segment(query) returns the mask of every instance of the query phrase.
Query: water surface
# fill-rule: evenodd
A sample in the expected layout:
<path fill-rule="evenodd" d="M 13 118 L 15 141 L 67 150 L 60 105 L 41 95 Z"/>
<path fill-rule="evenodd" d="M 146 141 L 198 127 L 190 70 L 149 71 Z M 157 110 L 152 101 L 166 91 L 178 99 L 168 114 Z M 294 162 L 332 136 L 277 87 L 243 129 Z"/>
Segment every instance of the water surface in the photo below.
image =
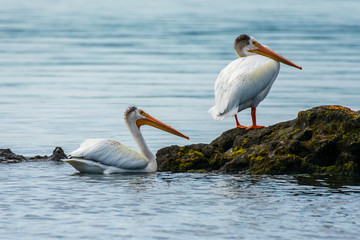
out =
<path fill-rule="evenodd" d="M 262 176 L 173 173 L 162 172 L 151 174 L 80 175 L 75 173 L 69 165 L 52 163 L 26 163 L 9 165 L 0 168 L 0 235 L 7 239 L 350 239 L 359 239 L 358 231 L 360 227 L 359 195 L 360 191 L 359 182 L 340 179 L 316 179 L 305 176 L 282 176 L 274 177 Z"/>
<path fill-rule="evenodd" d="M 219 72 L 236 57 L 233 48 L 233 41 L 240 33 L 248 33 L 277 52 L 303 67 L 303 71 L 283 65 L 268 97 L 258 106 L 258 123 L 266 126 L 296 118 L 298 111 L 321 105 L 337 104 L 360 110 L 359 64 L 360 60 L 360 2 L 356 0 L 340 1 L 333 0 L 303 1 L 197 1 L 189 0 L 169 1 L 63 0 L 59 1 L 37 0 L 30 1 L 1 0 L 0 16 L 0 148 L 11 148 L 14 152 L 27 155 L 48 154 L 58 145 L 68 153 L 78 147 L 83 140 L 89 138 L 105 138 L 117 140 L 132 148 L 137 148 L 123 122 L 123 111 L 131 105 L 141 106 L 149 113 L 191 137 L 188 141 L 145 126 L 142 130 L 150 148 L 154 153 L 160 148 L 173 144 L 208 143 L 223 132 L 235 126 L 233 118 L 217 123 L 206 113 L 213 104 L 213 86 Z M 6 165 L 0 165 L 0 237 L 6 239 L 270 239 L 358 239 L 360 213 L 359 198 L 359 180 L 350 181 L 293 176 L 270 177 L 266 176 L 161 173 L 145 175 L 78 175 L 70 165 L 40 162 Z M 245 125 L 251 124 L 250 112 L 246 110 L 239 114 L 240 122 Z"/>
<path fill-rule="evenodd" d="M 87 138 L 106 138 L 118 140 L 131 147 L 136 147 L 123 122 L 123 113 L 126 108 L 133 105 L 142 106 L 146 111 L 190 136 L 190 142 L 153 129 L 144 128 L 144 133 L 153 152 L 171 143 L 177 144 L 209 142 L 224 131 L 235 126 L 234 119 L 216 122 L 206 113 L 214 103 L 213 86 L 219 72 L 230 62 L 236 58 L 233 48 L 233 41 L 240 33 L 248 33 L 284 56 L 303 67 L 303 71 L 283 65 L 279 75 L 269 95 L 260 105 L 257 112 L 259 125 L 270 125 L 295 118 L 299 111 L 323 104 L 340 104 L 358 111 L 360 89 L 358 64 L 360 60 L 360 16 L 360 3 L 356 1 L 300 1 L 257 1 L 253 3 L 246 1 L 164 1 L 124 1 L 106 0 L 102 1 L 68 0 L 59 1 L 35 0 L 30 2 L 17 0 L 2 0 L 0 12 L 0 146 L 10 148 L 21 154 L 49 154 L 55 146 L 62 146 L 68 154 Z M 251 122 L 249 109 L 239 114 L 240 123 L 248 126 Z"/>

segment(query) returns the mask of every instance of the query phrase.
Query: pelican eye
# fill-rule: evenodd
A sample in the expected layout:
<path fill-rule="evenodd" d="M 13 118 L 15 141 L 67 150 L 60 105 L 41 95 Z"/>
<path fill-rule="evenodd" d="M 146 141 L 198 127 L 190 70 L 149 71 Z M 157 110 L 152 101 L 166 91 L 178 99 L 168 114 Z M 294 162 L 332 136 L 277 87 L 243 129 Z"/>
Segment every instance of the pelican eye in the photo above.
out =
<path fill-rule="evenodd" d="M 257 42 L 256 41 L 252 41 L 252 44 L 256 46 L 257 44 Z"/>
<path fill-rule="evenodd" d="M 145 112 L 143 110 L 139 110 L 139 114 L 141 115 L 145 115 Z"/>

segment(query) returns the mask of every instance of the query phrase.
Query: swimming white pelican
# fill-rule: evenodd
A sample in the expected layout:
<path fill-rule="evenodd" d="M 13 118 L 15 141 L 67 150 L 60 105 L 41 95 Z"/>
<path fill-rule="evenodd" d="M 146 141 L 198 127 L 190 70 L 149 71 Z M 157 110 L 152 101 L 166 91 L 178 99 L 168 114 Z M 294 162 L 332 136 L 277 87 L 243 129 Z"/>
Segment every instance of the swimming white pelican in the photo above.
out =
<path fill-rule="evenodd" d="M 149 149 L 140 131 L 140 127 L 146 124 L 187 139 L 189 138 L 176 130 L 151 116 L 138 107 L 129 107 L 125 113 L 125 122 L 128 128 L 136 142 L 141 152 L 141 154 L 116 141 L 101 139 L 88 139 L 84 141 L 78 149 L 70 153 L 67 159 L 63 159 L 63 161 L 67 162 L 73 166 L 74 168 L 83 173 L 100 173 L 107 174 L 119 172 L 157 172 L 157 164 L 156 159 Z"/>
<path fill-rule="evenodd" d="M 215 93 L 215 105 L 208 111 L 215 120 L 221 120 L 231 116 L 235 116 L 236 126 L 240 128 L 253 129 L 265 127 L 256 125 L 256 108 L 261 101 L 267 96 L 277 76 L 280 69 L 280 62 L 301 69 L 302 68 L 276 53 L 266 46 L 262 45 L 254 38 L 245 34 L 243 34 L 235 39 L 234 47 L 235 51 L 239 58 L 233 61 L 221 71 L 215 83 L 214 89 Z M 252 126 L 248 127 L 239 124 L 236 113 L 241 111 L 251 106 Z"/>

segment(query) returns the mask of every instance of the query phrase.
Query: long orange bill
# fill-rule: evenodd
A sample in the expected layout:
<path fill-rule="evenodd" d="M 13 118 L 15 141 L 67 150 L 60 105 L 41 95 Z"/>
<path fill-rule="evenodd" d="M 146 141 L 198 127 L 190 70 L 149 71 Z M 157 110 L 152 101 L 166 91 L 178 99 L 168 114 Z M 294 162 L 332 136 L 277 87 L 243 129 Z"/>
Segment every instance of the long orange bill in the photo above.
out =
<path fill-rule="evenodd" d="M 289 60 L 276 53 L 268 48 L 260 44 L 257 45 L 258 48 L 254 50 L 249 50 L 249 52 L 253 52 L 270 58 L 276 61 L 278 61 L 288 65 L 299 69 L 302 70 L 302 67 L 299 66 L 295 64 Z"/>
<path fill-rule="evenodd" d="M 149 125 L 159 129 L 167 132 L 184 138 L 189 139 L 189 137 L 181 133 L 175 129 L 168 125 L 160 121 L 153 117 L 148 114 L 146 114 L 144 119 L 140 119 L 136 121 L 137 126 L 140 130 L 141 125 Z"/>

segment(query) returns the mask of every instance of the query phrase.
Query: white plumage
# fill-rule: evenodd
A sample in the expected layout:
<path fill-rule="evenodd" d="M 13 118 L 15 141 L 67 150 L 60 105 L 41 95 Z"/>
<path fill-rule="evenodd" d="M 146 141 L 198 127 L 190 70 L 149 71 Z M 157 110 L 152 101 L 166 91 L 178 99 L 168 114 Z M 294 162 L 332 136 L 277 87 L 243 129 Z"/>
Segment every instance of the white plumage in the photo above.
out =
<path fill-rule="evenodd" d="M 107 174 L 121 172 L 155 172 L 157 169 L 157 163 L 155 157 L 148 148 L 140 131 L 140 126 L 146 124 L 185 138 L 190 139 L 171 127 L 163 123 L 146 113 L 142 109 L 135 107 L 130 107 L 125 113 L 125 121 L 128 128 L 137 143 L 141 153 L 139 153 L 116 141 L 101 139 L 88 139 L 83 142 L 78 149 L 70 153 L 68 159 L 63 159 L 63 161 L 67 162 L 73 166 L 74 168 L 83 173 L 102 173 Z"/>
<path fill-rule="evenodd" d="M 82 143 L 78 149 L 70 153 L 70 158 L 78 158 L 91 159 L 94 161 L 107 165 L 119 168 L 126 169 L 142 169 L 146 168 L 149 163 L 149 160 L 141 154 L 122 144 L 116 141 L 103 139 L 87 139 Z"/>
<path fill-rule="evenodd" d="M 251 107 L 252 111 L 252 115 L 253 125 L 247 128 L 248 129 L 264 127 L 256 125 L 256 117 L 255 112 L 258 105 L 268 94 L 280 70 L 280 65 L 279 61 L 284 63 L 302 69 L 293 63 L 277 54 L 267 47 L 258 43 L 253 37 L 243 34 L 238 37 L 235 41 L 234 47 L 239 58 L 233 61 L 220 72 L 214 86 L 215 98 L 215 105 L 209 111 L 212 117 L 218 121 L 228 117 L 235 116 L 237 127 L 246 128 L 239 124 L 236 115 L 238 112 Z"/>
<path fill-rule="evenodd" d="M 272 59 L 259 55 L 253 55 L 248 57 L 236 59 L 223 69 L 216 80 L 214 89 L 215 93 L 215 106 L 210 109 L 209 112 L 215 120 L 222 120 L 228 117 L 233 116 L 238 112 L 252 106 L 257 107 L 258 104 L 265 98 L 277 76 L 280 68 L 280 64 Z"/>

